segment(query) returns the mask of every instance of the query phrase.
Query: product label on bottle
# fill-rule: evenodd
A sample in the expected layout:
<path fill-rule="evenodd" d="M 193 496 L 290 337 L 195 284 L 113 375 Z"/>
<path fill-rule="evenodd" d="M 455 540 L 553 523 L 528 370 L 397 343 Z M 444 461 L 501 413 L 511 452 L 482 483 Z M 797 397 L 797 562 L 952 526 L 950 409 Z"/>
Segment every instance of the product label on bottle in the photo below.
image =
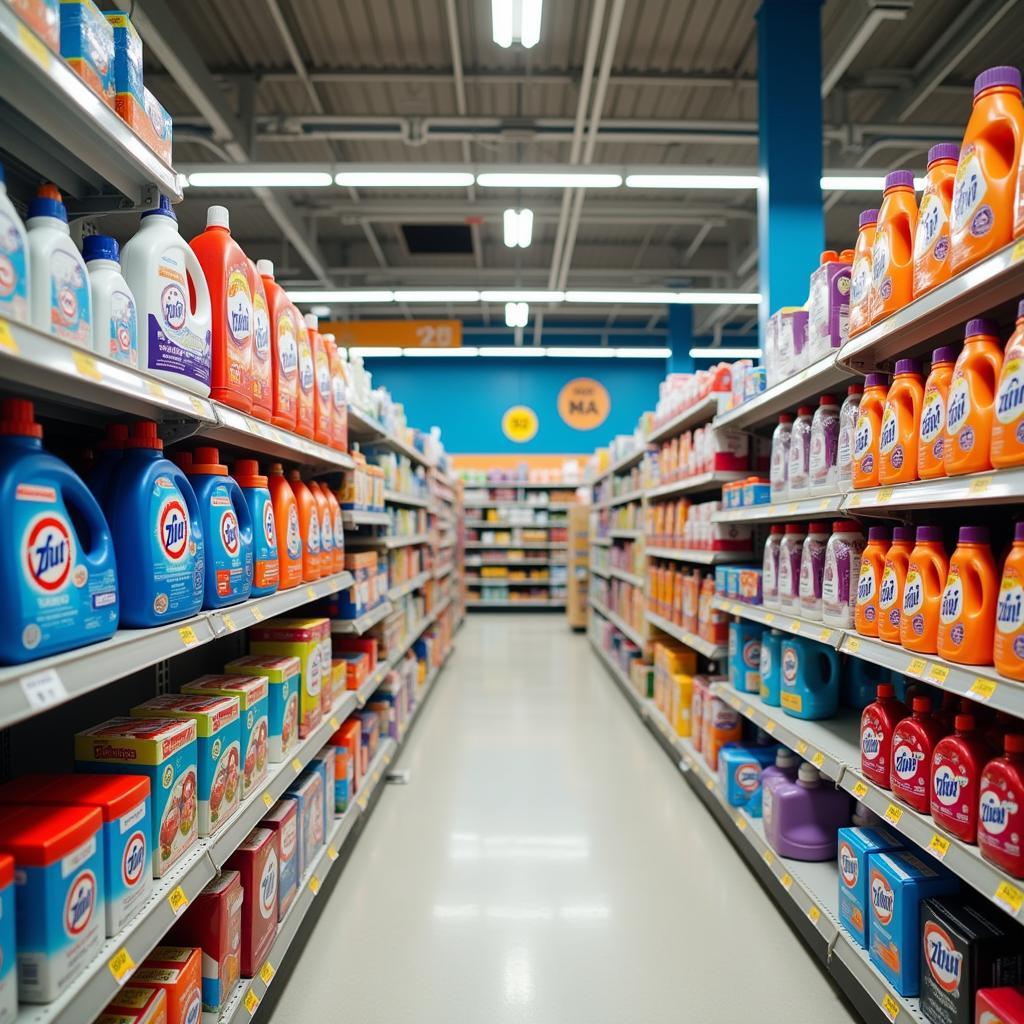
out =
<path fill-rule="evenodd" d="M 298 349 L 294 322 L 290 312 L 286 311 L 278 320 L 278 365 L 280 375 L 289 380 L 296 374 L 298 362 Z"/>
<path fill-rule="evenodd" d="M 808 478 L 810 439 L 809 435 L 810 431 L 809 425 L 798 423 L 794 428 L 789 449 L 788 480 L 790 488 L 807 488 Z"/>
<path fill-rule="evenodd" d="M 254 316 L 252 294 L 249 284 L 247 260 L 228 268 L 225 292 L 227 333 L 227 352 L 226 381 L 228 385 L 245 391 L 247 385 L 251 386 L 252 333 Z"/>
<path fill-rule="evenodd" d="M 934 385 L 930 385 L 925 392 L 922 409 L 920 438 L 923 445 L 930 445 L 932 449 L 932 456 L 939 461 L 943 456 L 943 440 L 945 424 L 945 404 L 942 394 Z"/>
<path fill-rule="evenodd" d="M 334 539 L 335 550 L 344 551 L 344 531 L 343 518 L 339 507 L 334 513 L 333 521 Z"/>
<path fill-rule="evenodd" d="M 20 321 L 27 321 L 29 317 L 27 264 L 27 256 L 22 233 L 13 219 L 0 208 L 0 316 Z"/>
<path fill-rule="evenodd" d="M 137 309 L 131 293 L 115 289 L 110 296 L 109 347 L 107 354 L 111 359 L 133 367 L 138 367 Z"/>
<path fill-rule="evenodd" d="M 874 601 L 876 582 L 873 564 L 867 559 L 863 559 L 858 580 L 856 601 L 858 606 L 862 609 L 862 613 L 867 621 L 873 621 L 875 617 Z"/>
<path fill-rule="evenodd" d="M 919 739 L 916 735 L 903 731 L 897 726 L 892 743 L 892 782 L 895 793 L 905 800 L 909 798 L 919 801 L 927 800 L 930 767 L 928 753 L 922 749 Z"/>
<path fill-rule="evenodd" d="M 320 523 L 319 517 L 314 510 L 310 517 L 309 522 L 307 540 L 308 551 L 311 556 L 319 555 L 321 550 Z"/>
<path fill-rule="evenodd" d="M 946 625 L 957 622 L 962 615 L 964 604 L 963 587 L 958 568 L 951 566 L 945 587 L 942 595 L 940 609 L 940 621 Z M 963 626 L 950 630 L 950 638 L 954 644 L 959 645 L 963 638 Z"/>
<path fill-rule="evenodd" d="M 231 492 L 226 485 L 218 485 L 211 490 L 207 534 L 209 538 L 208 551 L 210 580 L 218 597 L 228 597 L 246 593 L 250 589 L 252 580 L 252 553 L 251 546 L 242 535 Z"/>
<path fill-rule="evenodd" d="M 879 586 L 879 596 L 878 601 L 880 618 L 887 619 L 892 627 L 898 627 L 900 620 L 900 615 L 898 587 L 898 576 L 895 567 L 887 560 L 884 568 L 881 582 Z"/>
<path fill-rule="evenodd" d="M 982 778 L 979 802 L 979 828 L 983 836 L 982 840 L 986 847 L 1001 849 L 1019 859 L 1021 855 L 1020 828 L 1010 828 L 1012 822 L 1017 825 L 1016 820 L 1024 807 L 1019 801 L 1019 796 L 1008 789 L 1002 789 L 999 785 L 999 780 L 986 774 Z"/>
<path fill-rule="evenodd" d="M 861 307 L 865 305 L 870 294 L 872 281 L 872 269 L 870 256 L 866 256 L 862 254 L 854 262 L 851 280 L 851 307 Z"/>
<path fill-rule="evenodd" d="M 966 378 L 962 370 L 957 370 L 951 383 L 947 404 L 947 433 L 952 436 L 957 435 L 967 422 L 971 411 L 971 403 L 970 394 Z"/>
<path fill-rule="evenodd" d="M 888 236 L 883 232 L 877 232 L 872 250 L 872 286 L 876 291 L 881 292 L 883 288 L 883 283 L 890 265 L 890 253 Z"/>
<path fill-rule="evenodd" d="M 854 438 L 857 416 L 857 407 L 851 409 L 844 406 L 839 421 L 837 440 L 836 466 L 837 472 L 837 483 L 848 483 L 852 477 Z"/>
<path fill-rule="evenodd" d="M 879 446 L 881 455 L 888 455 L 896 447 L 898 440 L 898 420 L 895 407 L 887 403 L 884 412 L 880 434 Z"/>
<path fill-rule="evenodd" d="M 860 463 L 863 471 L 868 474 L 872 471 L 870 450 L 872 446 L 873 436 L 873 430 L 870 418 L 863 414 L 858 416 L 854 437 L 854 463 Z"/>
<path fill-rule="evenodd" d="M 774 597 L 778 591 L 778 571 L 780 551 L 778 542 L 773 544 L 769 541 L 765 544 L 763 560 L 762 593 Z"/>
<path fill-rule="evenodd" d="M 86 347 L 91 347 L 91 301 L 89 281 L 78 260 L 67 251 L 57 248 L 52 251 L 50 261 L 50 314 L 51 333 L 67 341 Z"/>
<path fill-rule="evenodd" d="M 151 572 L 154 592 L 153 611 L 157 616 L 166 616 L 170 619 L 181 617 L 181 609 L 190 609 L 201 603 L 204 584 L 204 558 L 197 546 L 185 499 L 173 479 L 166 475 L 160 475 L 155 480 L 150 496 L 150 517 L 154 540 Z"/>
<path fill-rule="evenodd" d="M 258 291 L 253 294 L 253 350 L 252 369 L 253 399 L 255 405 L 266 406 L 269 402 L 272 387 L 270 362 L 271 352 L 270 320 L 264 296 Z"/>
<path fill-rule="evenodd" d="M 298 374 L 299 386 L 302 392 L 311 396 L 314 384 L 314 366 L 311 347 L 307 336 L 304 331 L 297 341 L 298 355 Z"/>
<path fill-rule="evenodd" d="M 787 480 L 789 451 L 791 439 L 789 435 L 778 434 L 772 442 L 770 469 L 770 480 L 773 493 L 777 493 L 785 490 Z"/>
<path fill-rule="evenodd" d="M 923 196 L 919 211 L 917 227 L 914 243 L 914 258 L 919 261 L 931 252 L 932 258 L 940 262 L 945 259 L 949 248 L 948 233 L 942 233 L 948 219 L 944 205 L 936 193 L 927 190 Z M 935 247 L 941 235 L 946 244 Z"/>
<path fill-rule="evenodd" d="M 288 507 L 286 530 L 286 549 L 289 559 L 294 561 L 300 558 L 302 554 L 302 544 L 297 509 L 293 503 Z"/>
<path fill-rule="evenodd" d="M 932 798 L 932 813 L 938 823 L 943 824 L 943 818 L 956 822 L 966 822 L 975 811 L 977 804 L 977 794 L 970 791 L 977 789 L 978 779 L 972 780 L 966 765 L 962 764 L 957 751 L 944 752 L 940 749 L 936 749 L 933 758 L 931 794 Z M 936 811 L 941 811 L 941 816 L 936 816 Z"/>
<path fill-rule="evenodd" d="M 212 342 L 209 329 L 197 331 L 193 326 L 184 257 L 178 246 L 167 247 L 161 255 L 157 272 L 157 283 L 161 289 L 158 313 L 148 315 L 148 369 L 178 374 L 206 386 L 210 383 Z"/>
<path fill-rule="evenodd" d="M 969 228 L 972 234 L 979 237 L 987 233 L 992 223 L 991 215 L 987 218 L 974 216 L 982 213 L 981 207 L 987 192 L 987 184 L 982 168 L 980 159 L 973 142 L 965 147 L 961 154 L 954 181 L 951 216 L 951 227 L 953 232 L 959 233 Z"/>
<path fill-rule="evenodd" d="M 799 592 L 802 605 L 810 610 L 814 610 L 819 607 L 822 593 L 823 566 L 825 554 L 825 544 L 820 541 L 808 539 L 804 542 L 800 568 Z"/>
<path fill-rule="evenodd" d="M 1004 361 L 996 397 L 995 412 L 998 421 L 1003 424 L 1010 424 L 1024 417 L 1024 361 L 1017 355 Z M 1024 441 L 1023 437 L 1016 437 L 1018 442 Z"/>
<path fill-rule="evenodd" d="M 276 585 L 279 580 L 279 566 L 276 529 L 272 503 L 268 492 L 255 492 L 259 495 L 253 503 L 254 524 L 253 535 L 254 540 L 253 565 L 253 586 L 257 588 L 266 588 Z"/>
<path fill-rule="evenodd" d="M 333 525 L 330 517 L 329 508 L 325 508 L 322 515 L 319 519 L 320 526 L 319 531 L 321 550 L 329 564 L 333 554 L 334 542 L 334 536 Z M 317 513 L 314 511 L 314 518 L 317 518 Z"/>
<path fill-rule="evenodd" d="M 800 547 L 786 545 L 780 548 L 778 575 L 778 597 L 786 603 L 792 604 L 798 596 L 799 579 Z"/>
<path fill-rule="evenodd" d="M 325 352 L 319 351 L 315 362 L 316 384 L 322 408 L 326 413 L 331 409 L 333 400 L 332 387 L 329 359 Z"/>
<path fill-rule="evenodd" d="M 1003 635 L 1010 636 L 1020 632 L 1024 626 L 1024 582 L 1017 571 L 1008 566 L 1004 571 L 997 604 L 996 623 L 997 631 Z M 1019 641 L 1013 644 L 1014 653 L 1018 659 L 1024 660 L 1024 636 Z"/>

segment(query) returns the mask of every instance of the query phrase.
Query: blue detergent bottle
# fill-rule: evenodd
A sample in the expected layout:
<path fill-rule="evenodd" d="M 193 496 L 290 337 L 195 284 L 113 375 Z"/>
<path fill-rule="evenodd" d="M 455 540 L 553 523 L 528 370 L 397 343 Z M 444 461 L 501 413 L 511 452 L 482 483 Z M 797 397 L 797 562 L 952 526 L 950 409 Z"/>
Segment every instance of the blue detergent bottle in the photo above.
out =
<path fill-rule="evenodd" d="M 260 474 L 258 462 L 253 459 L 239 459 L 233 464 L 232 475 L 241 490 L 247 504 L 252 522 L 253 544 L 253 580 L 251 594 L 254 598 L 273 593 L 278 589 L 280 576 L 279 556 L 274 511 L 268 484 L 268 477 Z"/>
<path fill-rule="evenodd" d="M 740 692 L 759 694 L 761 682 L 760 672 L 761 638 L 764 628 L 760 623 L 738 620 L 729 624 L 728 659 L 728 672 L 731 685 Z"/>
<path fill-rule="evenodd" d="M 842 668 L 842 677 L 840 689 L 841 700 L 844 705 L 859 711 L 876 700 L 878 684 L 894 682 L 892 671 L 861 658 L 845 656 Z"/>
<path fill-rule="evenodd" d="M 105 439 L 99 444 L 99 451 L 94 464 L 86 479 L 86 483 L 96 499 L 102 507 L 105 502 L 111 476 L 122 459 L 129 434 L 128 425 L 123 423 L 113 423 L 107 425 Z"/>
<path fill-rule="evenodd" d="M 840 672 L 838 653 L 833 648 L 807 638 L 786 636 L 781 645 L 781 671 L 780 702 L 785 713 L 793 717 L 809 720 L 827 718 L 835 715 L 838 709 Z"/>
<path fill-rule="evenodd" d="M 760 692 L 761 699 L 766 705 L 778 707 L 780 703 L 781 671 L 781 648 L 783 636 L 781 631 L 774 629 L 764 631 L 761 638 L 760 677 L 761 675 Z"/>
<path fill-rule="evenodd" d="M 122 458 L 111 475 L 104 506 L 114 539 L 122 601 L 121 625 L 134 628 L 148 628 L 195 615 L 203 605 L 204 555 L 203 529 L 195 494 L 184 472 L 163 456 L 163 446 L 153 421 L 140 421 L 132 425 Z"/>
<path fill-rule="evenodd" d="M 193 450 L 190 464 L 185 469 L 196 495 L 202 519 L 206 553 L 204 609 L 215 609 L 238 603 L 250 597 L 253 580 L 253 535 L 252 520 L 246 500 L 237 482 L 228 474 L 226 465 L 219 463 L 219 450 L 215 447 L 198 447 Z"/>
<path fill-rule="evenodd" d="M 115 552 L 111 533 L 100 507 L 82 480 L 62 461 L 42 448 L 42 427 L 35 421 L 32 401 L 6 398 L 0 405 L 0 535 L 7 545 L 0 563 L 0 612 L 5 626 L 0 632 L 0 663 L 17 664 L 109 638 L 118 627 L 119 607 Z"/>

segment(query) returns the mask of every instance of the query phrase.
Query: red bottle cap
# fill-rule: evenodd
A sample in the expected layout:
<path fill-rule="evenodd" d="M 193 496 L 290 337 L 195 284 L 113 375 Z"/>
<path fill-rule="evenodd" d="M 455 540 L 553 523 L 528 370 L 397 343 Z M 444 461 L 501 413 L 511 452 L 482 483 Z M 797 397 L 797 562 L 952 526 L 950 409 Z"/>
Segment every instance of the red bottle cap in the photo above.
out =
<path fill-rule="evenodd" d="M 129 437 L 125 445 L 126 449 L 150 449 L 163 452 L 163 443 L 157 433 L 157 426 L 155 422 L 150 420 L 141 420 L 132 425 Z"/>
<path fill-rule="evenodd" d="M 785 534 L 800 534 L 804 533 L 804 527 L 798 523 L 789 523 L 785 525 Z"/>
<path fill-rule="evenodd" d="M 240 487 L 266 487 L 268 482 L 267 477 L 260 474 L 258 461 L 254 459 L 240 459 L 235 461 L 232 468 L 232 475 Z"/>
<path fill-rule="evenodd" d="M 831 394 L 822 394 L 819 399 L 819 406 L 828 406 L 837 404 L 835 396 Z"/>
<path fill-rule="evenodd" d="M 268 471 L 268 475 L 283 476 L 284 474 L 282 463 L 277 462 L 269 464 Z"/>
<path fill-rule="evenodd" d="M 105 438 L 99 445 L 101 450 L 124 450 L 129 434 L 128 425 L 123 423 L 113 423 L 107 425 Z"/>
<path fill-rule="evenodd" d="M 1006 754 L 1017 754 L 1024 753 L 1024 734 L 1016 733 L 1008 733 L 1004 738 L 1004 750 Z"/>
<path fill-rule="evenodd" d="M 227 476 L 227 466 L 219 462 L 219 448 L 208 446 L 194 448 L 192 455 L 192 463 L 189 474 Z"/>
<path fill-rule="evenodd" d="M 773 524 L 770 528 L 770 534 L 782 534 L 785 528 L 783 524 Z"/>
<path fill-rule="evenodd" d="M 932 701 L 926 696 L 915 696 L 912 701 L 912 710 L 916 713 L 929 713 L 932 709 Z"/>
<path fill-rule="evenodd" d="M 825 522 L 819 521 L 812 521 L 808 523 L 807 530 L 808 533 L 827 533 L 827 526 Z"/>
<path fill-rule="evenodd" d="M 805 405 L 800 405 L 797 410 L 797 416 L 809 416 L 813 415 L 813 407 Z"/>
<path fill-rule="evenodd" d="M 847 396 L 858 395 L 863 395 L 863 386 L 859 383 L 848 385 L 847 392 Z"/>
<path fill-rule="evenodd" d="M 895 696 L 895 689 L 893 685 L 889 683 L 880 683 L 877 687 L 876 694 L 879 699 L 891 698 Z"/>
<path fill-rule="evenodd" d="M 832 533 L 853 532 L 860 532 L 860 524 L 855 520 L 838 520 L 833 522 L 832 529 Z"/>
<path fill-rule="evenodd" d="M 34 404 L 29 399 L 3 399 L 0 405 L 0 436 L 21 436 L 42 438 L 42 426 L 35 421 L 34 414 Z"/>
<path fill-rule="evenodd" d="M 958 714 L 954 721 L 955 729 L 958 733 L 963 732 L 972 732 L 975 728 L 975 719 L 973 715 L 969 714 Z"/>

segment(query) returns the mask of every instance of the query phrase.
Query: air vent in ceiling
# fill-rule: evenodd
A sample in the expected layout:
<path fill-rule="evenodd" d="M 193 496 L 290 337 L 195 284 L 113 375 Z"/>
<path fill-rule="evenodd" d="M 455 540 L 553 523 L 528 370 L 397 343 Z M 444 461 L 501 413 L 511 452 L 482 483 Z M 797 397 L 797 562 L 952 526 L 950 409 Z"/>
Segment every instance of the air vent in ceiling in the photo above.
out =
<path fill-rule="evenodd" d="M 401 224 L 401 229 L 409 255 L 472 255 L 473 247 L 471 231 L 469 226 L 462 224 Z"/>

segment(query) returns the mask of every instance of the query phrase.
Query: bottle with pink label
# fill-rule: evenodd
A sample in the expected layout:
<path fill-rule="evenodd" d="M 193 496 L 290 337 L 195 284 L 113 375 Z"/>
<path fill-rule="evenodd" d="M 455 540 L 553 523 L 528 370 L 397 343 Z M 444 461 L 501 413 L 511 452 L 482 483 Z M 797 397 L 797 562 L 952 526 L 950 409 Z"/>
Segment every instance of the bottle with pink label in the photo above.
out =
<path fill-rule="evenodd" d="M 853 627 L 861 556 L 864 548 L 864 539 L 858 523 L 853 520 L 839 520 L 832 524 L 832 535 L 828 541 L 823 572 L 822 593 L 822 619 L 827 626 L 848 629 Z"/>
<path fill-rule="evenodd" d="M 1017 878 L 1024 878 L 1024 847 L 1021 840 L 1024 835 L 1024 733 L 1008 733 L 1004 739 L 1004 756 L 995 758 L 987 764 L 983 772 L 980 787 L 978 841 L 982 856 Z"/>
<path fill-rule="evenodd" d="M 897 725 L 909 715 L 908 708 L 895 696 L 895 689 L 890 683 L 878 684 L 876 700 L 865 708 L 861 716 L 860 735 L 861 757 L 861 772 L 867 779 L 883 789 L 890 789 L 890 782 L 893 738 Z"/>
<path fill-rule="evenodd" d="M 825 555 L 829 534 L 825 522 L 815 522 L 808 523 L 808 532 L 803 542 L 801 554 L 799 582 L 799 611 L 802 616 L 819 622 L 822 617 L 822 587 Z"/>
<path fill-rule="evenodd" d="M 932 713 L 932 702 L 928 696 L 917 696 L 912 699 L 912 714 L 899 722 L 894 729 L 892 743 L 892 761 L 890 777 L 892 793 L 899 799 L 921 813 L 928 813 L 930 802 L 930 778 L 932 758 L 935 746 L 947 731 L 942 721 Z"/>
<path fill-rule="evenodd" d="M 778 582 L 778 607 L 797 610 L 799 604 L 799 591 L 800 569 L 803 542 L 806 536 L 803 525 L 798 523 L 790 523 L 785 525 L 785 531 L 780 544 L 779 553 Z"/>
<path fill-rule="evenodd" d="M 979 797 L 982 772 L 991 752 L 972 714 L 959 714 L 955 720 L 955 733 L 940 740 L 934 750 L 931 777 L 930 809 L 933 820 L 940 826 L 967 843 L 977 843 Z"/>

